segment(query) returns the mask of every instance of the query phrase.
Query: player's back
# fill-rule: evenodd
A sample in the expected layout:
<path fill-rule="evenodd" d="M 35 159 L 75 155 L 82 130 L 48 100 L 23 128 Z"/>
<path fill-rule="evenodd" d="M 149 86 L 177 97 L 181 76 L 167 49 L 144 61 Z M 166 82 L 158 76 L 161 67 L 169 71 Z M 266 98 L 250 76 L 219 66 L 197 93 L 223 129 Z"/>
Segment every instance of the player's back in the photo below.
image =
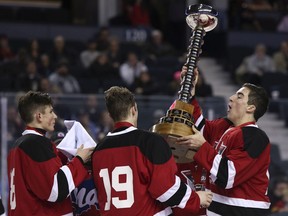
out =
<path fill-rule="evenodd" d="M 156 199 L 167 191 L 174 183 L 176 177 L 170 178 L 175 175 L 176 167 L 173 163 L 172 155 L 168 145 L 161 136 L 137 129 L 134 127 L 127 128 L 122 128 L 107 135 L 102 142 L 99 143 L 92 157 L 93 170 L 93 174 L 98 196 L 101 215 L 115 215 L 119 216 L 124 215 L 145 215 L 145 216 L 157 214 L 162 215 L 168 215 L 172 212 L 170 208 L 165 206 Z M 168 180 L 164 178 L 168 176 Z"/>

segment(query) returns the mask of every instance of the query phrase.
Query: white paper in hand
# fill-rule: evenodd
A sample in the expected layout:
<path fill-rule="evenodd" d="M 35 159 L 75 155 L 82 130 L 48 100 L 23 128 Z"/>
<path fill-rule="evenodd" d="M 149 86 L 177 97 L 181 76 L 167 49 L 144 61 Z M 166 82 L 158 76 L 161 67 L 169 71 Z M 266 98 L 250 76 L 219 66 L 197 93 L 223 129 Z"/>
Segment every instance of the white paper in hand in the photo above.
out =
<path fill-rule="evenodd" d="M 64 120 L 64 123 L 68 131 L 64 138 L 62 140 L 56 147 L 60 150 L 70 159 L 75 156 L 76 156 L 77 149 L 83 144 L 85 149 L 86 148 L 96 147 L 96 143 L 81 124 L 81 123 L 78 122 L 74 120 Z"/>

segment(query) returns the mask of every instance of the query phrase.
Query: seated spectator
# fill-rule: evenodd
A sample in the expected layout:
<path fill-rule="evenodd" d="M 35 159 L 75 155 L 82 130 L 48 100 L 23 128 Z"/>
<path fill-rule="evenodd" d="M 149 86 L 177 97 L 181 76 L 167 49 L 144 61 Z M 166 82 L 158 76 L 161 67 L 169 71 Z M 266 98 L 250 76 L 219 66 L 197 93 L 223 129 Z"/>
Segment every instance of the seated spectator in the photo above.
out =
<path fill-rule="evenodd" d="M 275 72 L 275 66 L 273 60 L 266 52 L 266 46 L 263 44 L 257 44 L 255 48 L 255 52 L 252 55 L 245 57 L 240 65 L 236 70 L 236 78 L 238 83 L 241 84 L 248 82 L 258 85 L 261 84 L 261 78 L 263 74 L 263 73 L 270 72 Z"/>
<path fill-rule="evenodd" d="M 39 62 L 38 69 L 40 75 L 44 77 L 48 77 L 52 74 L 53 70 L 51 64 L 50 58 L 48 54 L 45 53 L 41 55 L 40 60 L 40 64 Z"/>
<path fill-rule="evenodd" d="M 178 97 L 178 92 L 180 91 L 181 83 L 181 71 L 175 71 L 173 74 L 173 78 L 171 82 L 168 85 L 166 93 L 169 95 Z"/>
<path fill-rule="evenodd" d="M 88 95 L 86 100 L 85 101 L 85 108 L 84 106 L 85 112 L 87 112 L 88 113 L 91 120 L 91 121 L 95 123 L 95 124 L 99 122 L 100 118 L 100 115 L 101 111 L 99 107 L 97 96 L 95 94 L 92 94 Z"/>
<path fill-rule="evenodd" d="M 114 68 L 119 69 L 120 65 L 123 63 L 124 59 L 123 60 L 124 53 L 120 46 L 119 40 L 115 38 L 112 38 L 110 41 L 110 42 L 107 54 L 108 58 L 109 58 L 109 62 L 111 63 Z"/>
<path fill-rule="evenodd" d="M 81 62 L 84 67 L 85 68 L 89 68 L 90 66 L 100 54 L 100 53 L 97 49 L 97 44 L 95 40 L 92 39 L 87 42 L 87 48 L 80 53 L 80 58 Z"/>
<path fill-rule="evenodd" d="M 146 65 L 138 59 L 138 57 L 134 52 L 130 52 L 127 56 L 127 60 L 120 66 L 120 75 L 123 81 L 126 85 L 131 87 L 137 77 L 138 78 L 140 75 L 141 71 L 148 71 L 148 69 Z"/>
<path fill-rule="evenodd" d="M 108 132 L 112 131 L 114 127 L 114 122 L 110 116 L 107 110 L 103 110 L 101 113 L 99 123 L 100 130 L 98 138 L 99 142 L 100 141 L 106 136 Z"/>
<path fill-rule="evenodd" d="M 174 48 L 168 43 L 164 41 L 163 35 L 161 31 L 159 30 L 153 30 L 151 33 L 150 39 L 146 44 L 144 48 L 148 56 L 147 57 L 152 60 L 156 61 L 159 57 L 172 56 L 176 54 Z"/>
<path fill-rule="evenodd" d="M 52 73 L 49 77 L 49 79 L 52 85 L 56 85 L 61 91 L 61 92 L 65 94 L 66 93 L 80 93 L 81 91 L 80 86 L 77 80 L 74 76 L 70 74 L 68 62 L 63 60 L 57 65 L 56 71 Z"/>
<path fill-rule="evenodd" d="M 288 14 L 284 16 L 283 16 L 277 26 L 277 31 L 280 32 L 288 32 Z"/>
<path fill-rule="evenodd" d="M 16 81 L 16 90 L 21 91 L 30 91 L 28 90 L 38 91 L 41 77 L 37 70 L 37 66 L 35 61 L 31 60 L 27 63 L 26 68 L 26 70 L 24 74 L 19 74 L 19 75 Z"/>
<path fill-rule="evenodd" d="M 88 75 L 88 77 L 93 78 L 97 78 L 97 79 L 99 83 L 102 88 L 104 87 L 106 82 L 109 81 L 114 80 L 118 80 L 120 81 L 121 79 L 119 75 L 119 70 L 116 68 L 112 67 L 112 66 L 109 61 L 108 57 L 106 53 L 101 53 L 95 60 L 91 65 L 89 68 Z"/>
<path fill-rule="evenodd" d="M 284 74 L 288 74 L 288 42 L 286 41 L 284 41 L 281 43 L 280 50 L 274 53 L 273 58 L 275 66 L 277 72 L 280 72 Z"/>
<path fill-rule="evenodd" d="M 132 87 L 132 90 L 135 94 L 140 95 L 153 95 L 158 93 L 159 91 L 159 86 L 157 82 L 155 82 L 148 71 L 141 71 L 140 75 L 139 76 L 135 81 Z"/>
<path fill-rule="evenodd" d="M 127 5 L 128 9 L 128 15 L 130 22 L 133 26 L 150 26 L 150 17 L 148 1 L 144 0 L 137 0 L 132 3 L 134 4 Z"/>
<path fill-rule="evenodd" d="M 110 36 L 111 38 L 109 28 L 105 26 L 104 26 L 100 28 L 95 37 L 95 40 L 97 44 L 97 48 L 100 52 L 107 51 L 109 47 L 110 41 Z"/>
<path fill-rule="evenodd" d="M 27 51 L 28 51 L 27 53 L 29 58 L 35 61 L 37 65 L 39 64 L 41 56 L 42 51 L 40 50 L 40 46 L 38 41 L 37 39 L 33 39 L 33 41 L 32 39 L 28 45 Z"/>
<path fill-rule="evenodd" d="M 199 73 L 198 78 L 198 80 L 195 87 L 195 91 L 197 92 L 197 96 L 202 97 L 208 97 L 213 96 L 213 90 L 211 85 L 207 83 L 204 77 L 203 72 L 198 69 Z"/>
<path fill-rule="evenodd" d="M 59 62 L 63 59 L 65 59 L 67 60 L 69 64 L 74 64 L 77 62 L 75 56 L 75 51 L 71 48 L 67 47 L 64 37 L 60 35 L 59 35 L 54 38 L 54 45 L 51 51 L 50 52 L 50 57 L 51 65 L 55 68 Z"/>
<path fill-rule="evenodd" d="M 52 94 L 58 94 L 62 93 L 59 87 L 51 83 L 49 79 L 46 77 L 42 77 L 40 80 L 39 87 L 39 91 Z"/>
<path fill-rule="evenodd" d="M 285 213 L 284 212 L 288 213 L 288 181 L 287 177 L 278 177 L 278 178 L 273 181 L 275 181 L 273 185 L 272 186 L 271 193 L 269 197 L 271 201 L 271 213 Z M 276 214 L 275 214 L 275 216 L 278 215 Z"/>
<path fill-rule="evenodd" d="M 5 35 L 0 35 L 0 62 L 5 62 L 13 60 L 15 57 L 15 55 L 12 50 L 10 46 L 8 37 Z"/>

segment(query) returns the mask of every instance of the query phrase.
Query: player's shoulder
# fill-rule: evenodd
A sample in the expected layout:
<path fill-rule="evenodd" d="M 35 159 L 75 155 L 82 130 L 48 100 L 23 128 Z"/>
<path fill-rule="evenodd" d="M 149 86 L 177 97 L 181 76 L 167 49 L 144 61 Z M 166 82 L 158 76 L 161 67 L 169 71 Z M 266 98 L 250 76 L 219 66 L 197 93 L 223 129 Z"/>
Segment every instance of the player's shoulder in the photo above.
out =
<path fill-rule="evenodd" d="M 241 129 L 244 145 L 244 149 L 248 152 L 251 157 L 254 158 L 258 157 L 266 148 L 270 143 L 270 141 L 267 135 L 263 130 L 258 127 L 254 126 L 245 126 L 247 127 L 242 127 Z"/>
<path fill-rule="evenodd" d="M 28 134 L 23 136 L 21 136 L 18 140 L 17 138 L 16 144 L 20 149 L 24 151 L 26 155 L 27 155 L 33 160 L 37 162 L 43 162 L 48 160 L 54 157 L 56 157 L 56 155 L 54 152 L 51 141 L 47 138 L 46 137 L 33 134 Z"/>

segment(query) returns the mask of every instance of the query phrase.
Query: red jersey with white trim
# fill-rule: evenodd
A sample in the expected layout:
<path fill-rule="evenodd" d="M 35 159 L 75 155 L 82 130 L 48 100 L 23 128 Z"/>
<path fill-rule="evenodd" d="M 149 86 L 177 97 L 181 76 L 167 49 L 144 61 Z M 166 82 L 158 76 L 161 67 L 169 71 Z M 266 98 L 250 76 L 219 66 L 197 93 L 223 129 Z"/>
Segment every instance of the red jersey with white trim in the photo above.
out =
<path fill-rule="evenodd" d="M 190 189 L 188 185 L 184 184 L 176 174 L 177 169 L 170 147 L 160 135 L 146 131 L 140 130 L 127 123 L 120 123 L 114 131 L 109 133 L 97 146 L 92 156 L 92 170 L 98 197 L 101 216 L 118 215 L 116 216 L 139 215 L 147 216 L 154 215 L 161 216 L 173 214 L 170 206 L 184 208 L 191 213 L 198 212 L 200 205 L 200 200 L 197 194 Z"/>
<path fill-rule="evenodd" d="M 72 205 L 69 195 L 72 190 L 82 182 L 87 174 L 86 170 L 80 159 L 76 157 L 66 165 L 62 165 L 61 160 L 57 155 L 56 146 L 47 138 L 44 135 L 46 131 L 40 129 L 30 128 L 24 131 L 22 136 L 16 141 L 15 145 L 10 151 L 8 157 L 8 177 L 10 189 L 9 194 L 8 215 L 11 216 L 29 216 L 33 215 L 42 216 L 49 216 L 72 215 Z"/>
<path fill-rule="evenodd" d="M 229 122 L 222 118 L 211 121 L 205 120 L 201 114 L 201 110 L 195 98 L 192 102 L 195 109 L 193 116 L 195 120 L 195 125 L 203 134 L 207 142 L 203 144 L 194 157 L 195 161 L 209 171 L 211 183 L 209 187 L 213 193 L 213 201 L 209 207 L 207 215 L 212 212 L 221 215 L 231 215 L 235 216 L 239 215 L 252 216 L 269 215 L 268 211 L 270 204 L 267 192 L 269 181 L 269 175 L 268 171 L 270 160 L 270 142 L 265 132 L 258 128 L 254 121 L 235 127 L 229 127 Z"/>

